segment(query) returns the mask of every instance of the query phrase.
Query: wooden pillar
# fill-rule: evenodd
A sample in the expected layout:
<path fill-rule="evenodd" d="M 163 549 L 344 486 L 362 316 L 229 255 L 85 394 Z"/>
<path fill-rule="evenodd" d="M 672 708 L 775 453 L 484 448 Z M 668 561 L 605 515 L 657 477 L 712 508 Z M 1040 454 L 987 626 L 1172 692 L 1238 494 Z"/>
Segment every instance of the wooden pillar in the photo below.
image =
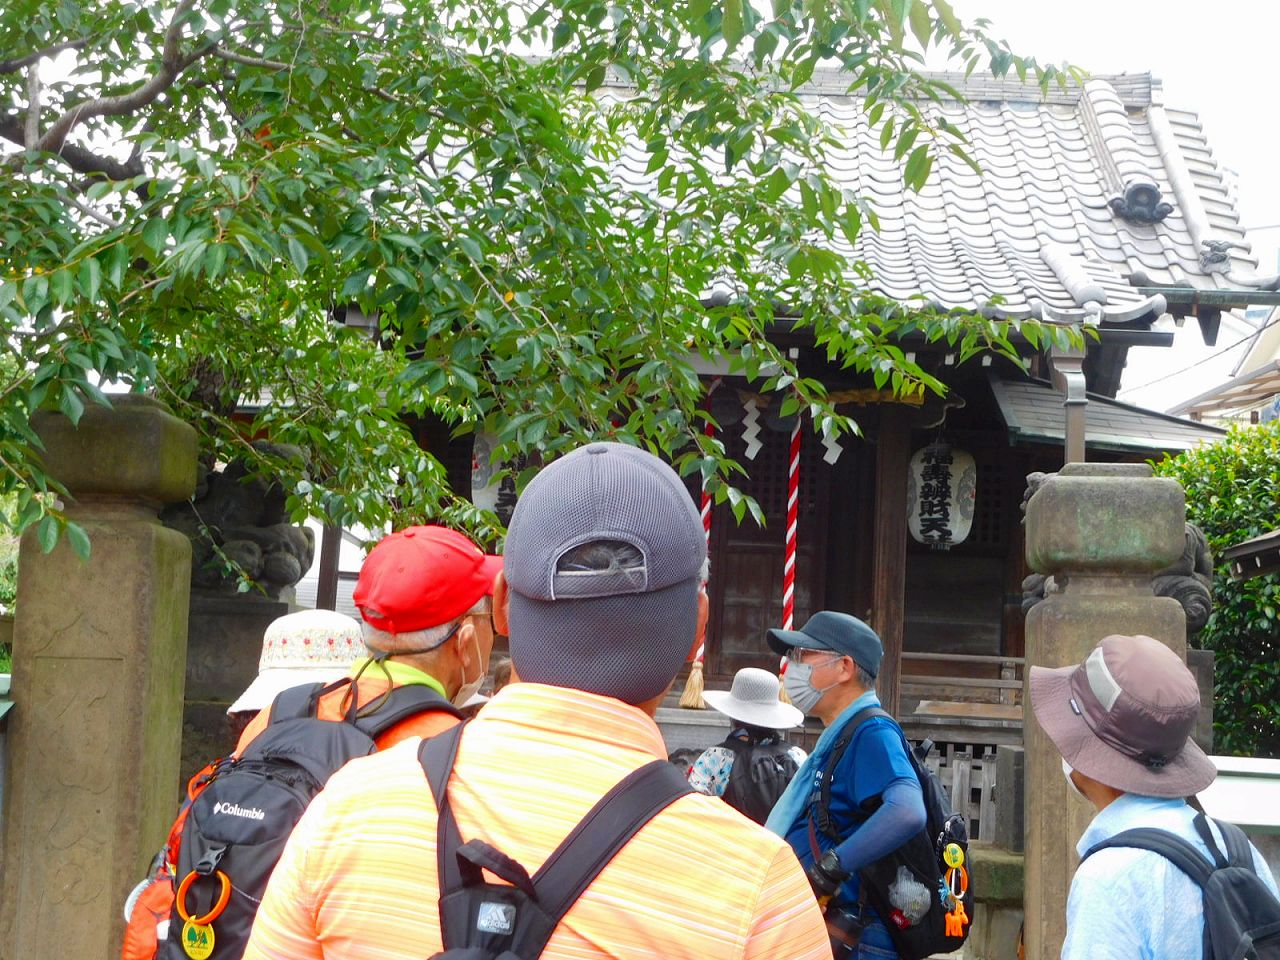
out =
<path fill-rule="evenodd" d="M 320 563 L 317 586 L 316 609 L 336 610 L 337 587 L 339 571 L 339 561 L 342 537 L 342 528 L 327 524 L 323 529 L 321 542 Z"/>
<path fill-rule="evenodd" d="M 876 449 L 875 488 L 875 531 L 873 551 L 872 622 L 884 645 L 884 657 L 877 683 L 879 695 L 885 710 L 896 715 L 898 710 L 905 613 L 905 588 L 907 528 L 907 482 L 910 454 L 910 434 L 909 411 L 900 405 L 889 404 L 881 407 L 879 432 Z"/>

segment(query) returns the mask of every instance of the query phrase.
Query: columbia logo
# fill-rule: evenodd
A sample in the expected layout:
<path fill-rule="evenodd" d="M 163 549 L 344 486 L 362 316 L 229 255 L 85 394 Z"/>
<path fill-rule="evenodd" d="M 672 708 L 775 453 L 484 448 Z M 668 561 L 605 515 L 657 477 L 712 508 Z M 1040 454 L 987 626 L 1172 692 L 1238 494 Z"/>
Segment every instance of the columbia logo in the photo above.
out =
<path fill-rule="evenodd" d="M 243 808 L 235 804 L 222 802 L 218 802 L 213 806 L 213 814 L 225 814 L 248 819 L 261 820 L 265 820 L 265 813 L 261 809 L 253 808 Z"/>

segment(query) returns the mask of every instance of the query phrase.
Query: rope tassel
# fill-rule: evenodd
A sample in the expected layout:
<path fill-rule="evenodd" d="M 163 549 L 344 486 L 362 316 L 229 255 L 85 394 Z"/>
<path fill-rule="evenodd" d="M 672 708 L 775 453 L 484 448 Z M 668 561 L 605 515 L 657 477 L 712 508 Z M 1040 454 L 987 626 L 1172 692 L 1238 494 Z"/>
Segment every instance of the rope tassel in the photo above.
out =
<path fill-rule="evenodd" d="M 704 687 L 704 666 L 705 644 L 701 644 L 691 666 L 684 689 L 679 700 L 679 707 L 693 709 L 705 709 L 706 705 L 703 697 Z M 711 519 L 712 511 L 712 499 L 707 490 L 707 481 L 704 475 L 702 483 L 700 512 L 709 554 L 710 548 Z M 714 436 L 714 426 L 709 422 L 705 425 L 704 433 L 709 438 Z"/>

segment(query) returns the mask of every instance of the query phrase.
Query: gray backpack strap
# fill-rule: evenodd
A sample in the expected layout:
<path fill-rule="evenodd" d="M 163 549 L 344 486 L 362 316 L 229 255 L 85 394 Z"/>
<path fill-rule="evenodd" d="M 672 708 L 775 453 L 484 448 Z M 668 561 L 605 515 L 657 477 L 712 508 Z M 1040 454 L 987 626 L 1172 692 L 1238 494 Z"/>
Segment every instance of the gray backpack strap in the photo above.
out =
<path fill-rule="evenodd" d="M 1191 843 L 1167 831 L 1150 828 L 1139 828 L 1123 832 L 1090 848 L 1081 859 L 1082 863 L 1096 853 L 1104 849 L 1129 848 L 1145 850 L 1162 856 L 1185 874 L 1203 890 L 1215 868 Z"/>
<path fill-rule="evenodd" d="M 656 760 L 631 773 L 600 799 L 550 856 L 533 878 L 538 897 L 545 910 L 558 920 L 568 911 L 599 873 L 614 857 L 651 819 L 676 800 L 694 792 L 684 777 L 668 761 Z M 541 953 L 544 943 L 535 951 L 516 951 L 522 955 L 536 956 Z"/>
<path fill-rule="evenodd" d="M 1251 845 L 1247 837 L 1239 827 L 1232 823 L 1214 819 L 1213 824 L 1217 826 L 1226 847 L 1226 864 L 1247 869 L 1252 872 L 1256 873 L 1256 866 Z M 1196 816 L 1197 825 L 1203 821 L 1207 829 L 1208 819 L 1203 813 Z"/>
<path fill-rule="evenodd" d="M 893 721 L 893 717 L 879 706 L 869 706 L 862 709 L 852 717 L 833 746 L 823 771 L 818 789 L 810 801 L 810 816 L 815 829 L 837 843 L 842 839 L 830 815 L 831 801 L 831 789 L 835 771 L 858 732 L 865 722 L 875 717 L 884 717 Z"/>
<path fill-rule="evenodd" d="M 418 755 L 439 810 L 437 841 L 442 937 L 449 960 L 491 956 L 483 951 L 468 951 L 467 913 L 459 910 L 458 898 L 470 888 L 483 887 L 482 868 L 489 870 L 521 891 L 528 898 L 524 908 L 532 919 L 525 923 L 517 922 L 516 935 L 500 956 L 530 958 L 540 956 L 561 919 L 614 856 L 656 815 L 680 797 L 693 792 L 684 777 L 667 761 L 656 760 L 632 772 L 600 799 L 566 837 L 531 879 L 519 863 L 480 839 L 462 842 L 446 789 L 464 727 L 460 725 L 422 743 Z"/>
<path fill-rule="evenodd" d="M 316 716 L 316 703 L 321 692 L 326 688 L 323 683 L 311 683 L 287 688 L 276 696 L 270 707 L 270 720 L 272 724 L 290 720 Z"/>

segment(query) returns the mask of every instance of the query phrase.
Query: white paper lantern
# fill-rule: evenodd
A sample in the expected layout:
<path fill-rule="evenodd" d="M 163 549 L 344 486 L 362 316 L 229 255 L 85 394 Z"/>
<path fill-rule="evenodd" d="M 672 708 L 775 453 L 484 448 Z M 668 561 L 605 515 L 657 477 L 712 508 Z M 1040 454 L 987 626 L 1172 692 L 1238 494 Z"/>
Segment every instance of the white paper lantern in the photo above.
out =
<path fill-rule="evenodd" d="M 945 550 L 968 539 L 975 510 L 977 470 L 973 455 L 944 443 L 935 443 L 916 452 L 911 458 L 908 482 L 908 526 L 913 539 L 937 549 Z"/>

